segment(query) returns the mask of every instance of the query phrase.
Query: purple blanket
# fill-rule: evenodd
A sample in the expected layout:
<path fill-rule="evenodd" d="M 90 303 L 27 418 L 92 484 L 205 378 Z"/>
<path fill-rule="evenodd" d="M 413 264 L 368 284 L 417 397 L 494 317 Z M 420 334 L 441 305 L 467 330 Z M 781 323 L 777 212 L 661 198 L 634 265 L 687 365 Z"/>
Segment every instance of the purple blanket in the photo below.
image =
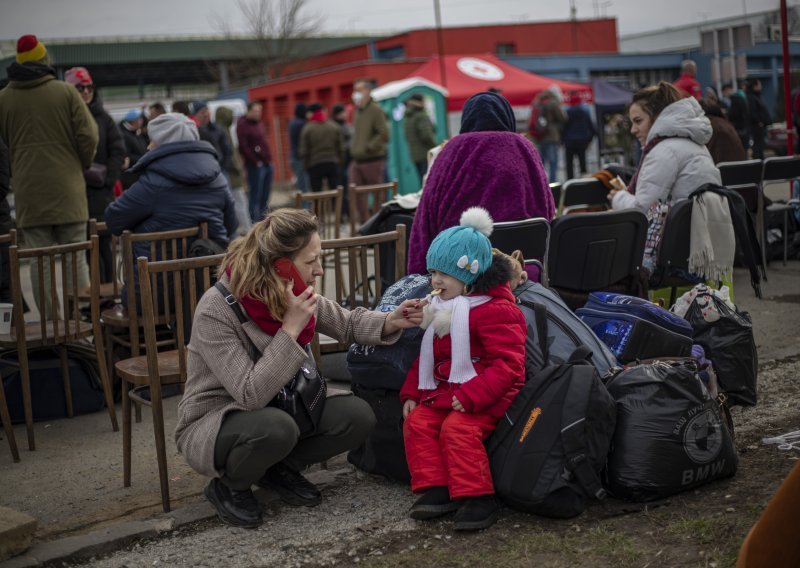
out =
<path fill-rule="evenodd" d="M 541 217 L 552 220 L 555 215 L 555 206 L 540 156 L 531 142 L 520 135 L 508 132 L 472 132 L 458 135 L 448 142 L 437 157 L 432 167 L 413 221 L 408 250 L 408 273 L 427 273 L 425 258 L 428 247 L 438 233 L 457 224 L 463 211 L 472 206 L 480 206 L 487 209 L 495 222 Z M 530 277 L 538 281 L 539 274 L 537 267 L 529 266 L 527 270 Z"/>

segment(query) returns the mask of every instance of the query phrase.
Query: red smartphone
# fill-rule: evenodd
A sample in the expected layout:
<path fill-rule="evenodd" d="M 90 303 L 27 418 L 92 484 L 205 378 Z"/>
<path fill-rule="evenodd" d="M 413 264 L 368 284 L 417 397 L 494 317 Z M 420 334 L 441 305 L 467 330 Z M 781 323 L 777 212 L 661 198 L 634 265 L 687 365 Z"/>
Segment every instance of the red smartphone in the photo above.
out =
<path fill-rule="evenodd" d="M 274 267 L 278 275 L 285 280 L 293 280 L 293 292 L 297 297 L 309 287 L 304 281 L 302 276 L 300 275 L 291 259 L 285 257 L 275 260 Z"/>

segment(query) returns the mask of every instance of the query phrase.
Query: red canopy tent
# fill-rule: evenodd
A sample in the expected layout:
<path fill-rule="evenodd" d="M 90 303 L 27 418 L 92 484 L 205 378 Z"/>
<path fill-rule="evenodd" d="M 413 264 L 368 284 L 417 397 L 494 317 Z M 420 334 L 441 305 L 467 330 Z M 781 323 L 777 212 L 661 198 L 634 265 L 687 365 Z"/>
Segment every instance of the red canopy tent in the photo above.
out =
<path fill-rule="evenodd" d="M 591 103 L 593 99 L 592 90 L 590 85 L 559 80 L 527 72 L 503 61 L 490 54 L 480 55 L 448 55 L 444 57 L 445 81 L 442 81 L 439 57 L 435 56 L 408 77 L 422 77 L 446 88 L 449 93 L 448 100 L 448 111 L 460 111 L 467 99 L 474 94 L 492 88 L 499 89 L 513 106 L 529 106 L 537 94 L 555 85 L 561 89 L 566 103 L 571 104 L 580 101 Z"/>

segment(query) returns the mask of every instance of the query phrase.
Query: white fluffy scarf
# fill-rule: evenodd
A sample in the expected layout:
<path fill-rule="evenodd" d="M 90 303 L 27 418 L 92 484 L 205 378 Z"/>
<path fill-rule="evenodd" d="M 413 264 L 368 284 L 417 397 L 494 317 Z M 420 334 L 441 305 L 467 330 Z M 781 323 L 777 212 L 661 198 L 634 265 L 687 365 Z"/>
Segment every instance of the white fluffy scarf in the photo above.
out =
<path fill-rule="evenodd" d="M 730 214 L 727 198 L 711 192 L 705 192 L 695 198 L 692 210 L 690 242 L 690 254 L 688 266 L 689 272 L 699 275 L 709 280 L 720 281 L 732 273 L 735 251 L 735 236 Z"/>
<path fill-rule="evenodd" d="M 451 337 L 452 361 L 449 382 L 458 384 L 465 383 L 477 374 L 472 364 L 470 349 L 469 324 L 469 312 L 473 308 L 489 301 L 490 296 L 466 296 L 460 295 L 450 300 L 443 300 L 433 295 L 424 309 L 424 320 L 422 326 L 426 330 L 422 342 L 419 369 L 419 390 L 435 390 L 433 344 L 434 336 L 443 337 L 450 333 Z"/>

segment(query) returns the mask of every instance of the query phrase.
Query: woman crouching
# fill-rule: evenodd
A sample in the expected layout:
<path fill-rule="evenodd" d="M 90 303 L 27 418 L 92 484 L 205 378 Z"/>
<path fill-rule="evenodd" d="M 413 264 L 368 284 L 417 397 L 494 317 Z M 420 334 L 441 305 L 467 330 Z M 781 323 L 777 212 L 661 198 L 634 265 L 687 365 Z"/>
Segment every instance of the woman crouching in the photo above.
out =
<path fill-rule="evenodd" d="M 277 396 L 294 378 L 298 371 L 313 365 L 306 348 L 317 331 L 343 342 L 390 345 L 399 338 L 401 330 L 419 325 L 422 315 L 418 300 L 408 300 L 391 313 L 379 313 L 360 308 L 349 311 L 314 292 L 315 279 L 323 274 L 317 219 L 307 211 L 284 209 L 271 213 L 231 245 L 219 269 L 220 282 L 229 294 L 215 287 L 206 292 L 197 306 L 188 352 L 187 383 L 179 411 L 176 439 L 178 448 L 192 468 L 211 479 L 204 492 L 222 520 L 231 525 L 252 528 L 262 524 L 261 509 L 250 488 L 254 485 L 275 490 L 290 505 L 316 506 L 322 500 L 319 490 L 299 473 L 307 465 L 320 462 L 360 445 L 374 425 L 375 417 L 367 404 L 349 393 L 329 393 L 315 430 L 302 433 L 293 415 L 274 405 Z"/>

